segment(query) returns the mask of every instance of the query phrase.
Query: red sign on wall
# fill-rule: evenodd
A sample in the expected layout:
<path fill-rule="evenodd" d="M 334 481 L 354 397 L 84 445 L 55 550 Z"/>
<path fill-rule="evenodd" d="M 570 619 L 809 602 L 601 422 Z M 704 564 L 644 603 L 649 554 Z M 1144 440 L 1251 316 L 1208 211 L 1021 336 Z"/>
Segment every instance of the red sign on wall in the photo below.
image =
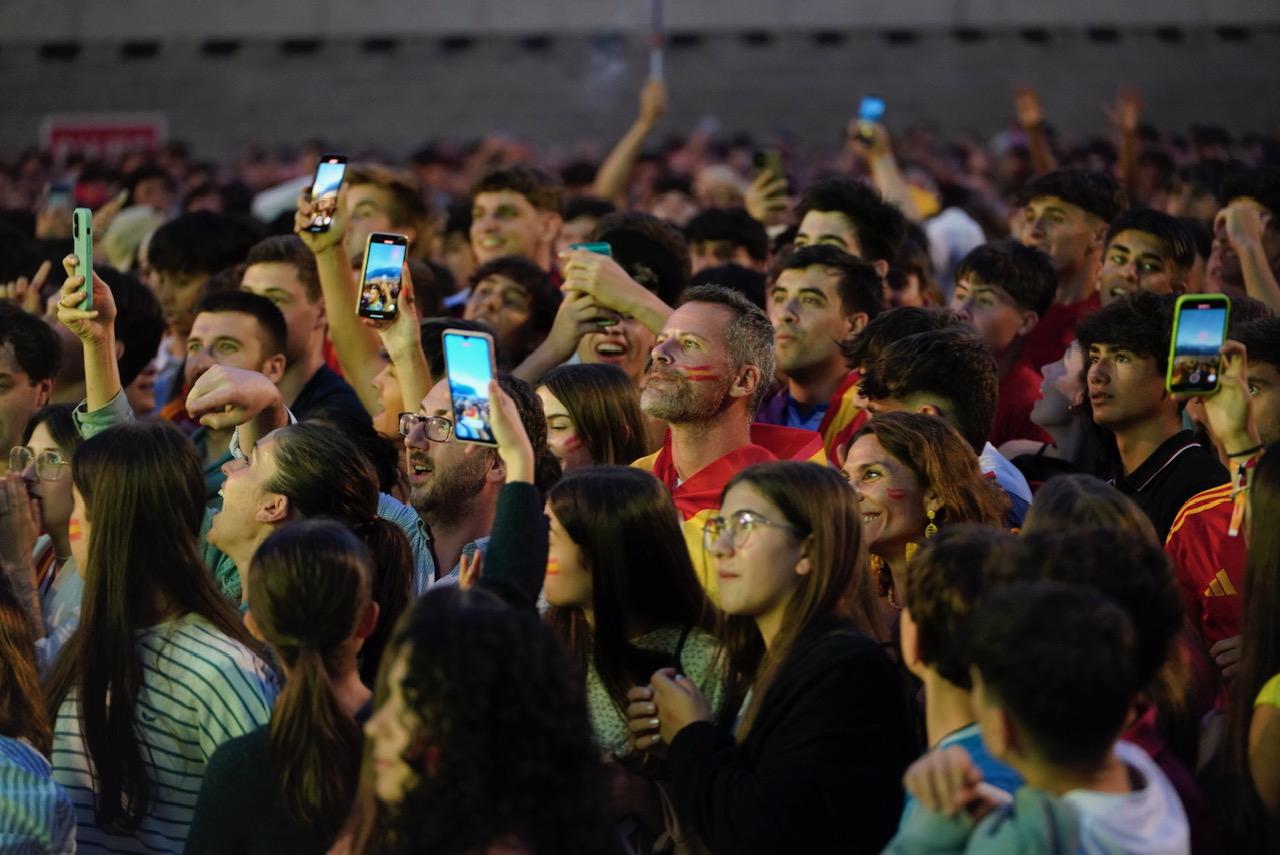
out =
<path fill-rule="evenodd" d="M 167 140 L 167 117 L 161 113 L 66 113 L 48 115 L 42 120 L 40 134 L 42 147 L 59 161 L 74 153 L 84 155 L 92 159 L 114 160 L 128 152 L 156 149 Z"/>

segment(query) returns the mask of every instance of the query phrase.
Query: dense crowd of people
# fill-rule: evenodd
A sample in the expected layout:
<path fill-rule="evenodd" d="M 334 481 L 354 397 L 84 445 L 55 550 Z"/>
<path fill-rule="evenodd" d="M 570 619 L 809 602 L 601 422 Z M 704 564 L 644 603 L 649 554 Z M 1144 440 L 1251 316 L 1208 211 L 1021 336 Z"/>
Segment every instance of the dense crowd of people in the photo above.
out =
<path fill-rule="evenodd" d="M 1280 848 L 1280 236 L 1280 143 L 1205 126 L 1168 134 L 1143 123 L 1137 94 L 1124 91 L 1109 112 L 1115 139 L 1065 140 L 1029 89 L 1014 95 L 1016 122 L 992 139 L 852 120 L 837 151 L 717 135 L 709 124 L 656 143 L 667 90 L 649 80 L 635 122 L 604 157 L 554 162 L 510 138 L 430 145 L 408 159 L 352 156 L 335 203 L 309 198 L 321 143 L 281 157 L 256 149 L 229 163 L 199 162 L 181 145 L 101 159 L 25 153 L 0 165 L 0 430 L 9 455 L 0 498 L 0 850 L 28 852 L 646 853 L 923 852 L 1248 853 Z M 1166 388 L 1177 295 L 1226 294 L 1232 302 L 1216 391 L 1187 397 Z M 442 338 L 445 329 L 491 335 L 497 374 L 464 402 L 492 443 L 462 441 Z M 408 248 L 392 317 L 360 317 L 361 268 L 371 234 L 400 234 Z M 72 252 L 72 206 L 94 209 L 93 265 Z"/>

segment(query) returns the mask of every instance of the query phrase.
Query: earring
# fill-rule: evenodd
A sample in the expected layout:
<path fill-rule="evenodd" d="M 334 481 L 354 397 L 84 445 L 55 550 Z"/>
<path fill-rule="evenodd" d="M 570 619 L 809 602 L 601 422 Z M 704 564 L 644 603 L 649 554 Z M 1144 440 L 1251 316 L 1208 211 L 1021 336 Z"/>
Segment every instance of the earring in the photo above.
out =
<path fill-rule="evenodd" d="M 937 534 L 938 528 L 934 520 L 936 513 L 934 510 L 928 510 L 927 513 L 928 523 L 924 530 L 924 536 L 927 540 Z"/>

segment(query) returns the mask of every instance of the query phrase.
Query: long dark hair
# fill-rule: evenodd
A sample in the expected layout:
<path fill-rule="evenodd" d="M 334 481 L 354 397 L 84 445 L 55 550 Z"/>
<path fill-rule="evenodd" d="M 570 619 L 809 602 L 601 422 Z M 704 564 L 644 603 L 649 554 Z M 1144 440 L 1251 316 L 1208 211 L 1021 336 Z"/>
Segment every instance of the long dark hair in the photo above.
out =
<path fill-rule="evenodd" d="M 0 574 L 0 736 L 25 739 L 47 757 L 51 752 L 52 732 L 46 713 L 37 670 L 34 636 L 30 621 L 11 588 L 7 578 Z"/>
<path fill-rule="evenodd" d="M 496 843 L 514 840 L 534 853 L 606 853 L 616 851 L 613 823 L 597 753 L 591 738 L 582 689 L 557 639 L 535 614 L 511 609 L 487 591 L 448 586 L 431 589 L 417 601 L 398 626 L 380 675 L 379 699 L 387 697 L 387 674 L 400 654 L 407 655 L 407 674 L 402 685 L 405 704 L 418 724 L 405 760 L 417 773 L 417 784 L 396 807 L 363 805 L 353 852 L 430 852 L 442 855 L 483 852 Z M 439 748 L 431 773 L 426 770 L 427 746 Z M 366 766 L 361 795 L 368 797 L 370 768 Z"/>
<path fill-rule="evenodd" d="M 640 627 L 648 631 L 663 627 L 714 629 L 713 609 L 694 570 L 671 495 L 654 476 L 642 470 L 624 466 L 600 465 L 572 471 L 549 492 L 549 506 L 571 539 L 579 546 L 592 579 L 593 632 L 580 608 L 553 607 L 547 616 L 550 624 L 584 671 L 590 661 L 619 710 L 626 709 L 626 690 L 646 681 L 656 669 L 675 664 L 670 657 L 633 646 L 629 633 Z"/>
<path fill-rule="evenodd" d="M 801 535 L 814 538 L 810 553 L 811 571 L 801 577 L 788 605 L 778 637 L 767 651 L 753 618 L 745 615 L 726 615 L 720 633 L 731 681 L 729 697 L 742 697 L 748 685 L 754 690 L 737 735 L 740 741 L 746 737 L 773 678 L 791 654 L 799 637 L 831 616 L 848 619 L 863 633 L 880 642 L 887 636 L 880 619 L 866 551 L 856 493 L 839 473 L 826 467 L 806 462 L 782 461 L 753 465 L 736 474 L 726 485 L 720 500 L 737 484 L 747 483 L 772 503 Z"/>
<path fill-rule="evenodd" d="M 362 738 L 356 722 L 340 708 L 332 691 L 331 676 L 369 603 L 373 561 L 366 546 L 346 527 L 328 519 L 292 522 L 268 537 L 255 552 L 248 574 L 248 602 L 254 622 L 290 672 L 274 707 L 269 726 L 269 750 L 281 798 L 291 819 L 299 825 L 314 826 L 329 834 L 336 833 L 350 806 L 359 772 Z"/>
<path fill-rule="evenodd" d="M 256 646 L 233 608 L 223 598 L 198 553 L 197 542 L 206 504 L 201 466 L 193 444 L 168 423 L 140 422 L 113 427 L 85 441 L 72 458 L 72 477 L 91 523 L 80 624 L 56 660 L 47 682 L 46 698 L 49 714 L 54 717 L 72 685 L 77 687 L 78 713 L 97 788 L 96 823 L 108 830 L 133 830 L 150 808 L 152 787 L 135 731 L 135 699 L 145 679 L 134 638 L 137 632 L 172 617 L 195 613 L 207 619 L 220 633 L 249 646 Z"/>
<path fill-rule="evenodd" d="M 372 685 L 392 627 L 411 599 L 414 559 L 406 535 L 395 524 L 378 516 L 378 479 L 368 458 L 338 429 L 323 424 L 303 423 L 280 429 L 273 434 L 277 472 L 265 489 L 288 497 L 293 508 L 304 518 L 323 516 L 333 518 L 347 525 L 366 543 L 373 558 L 372 598 L 380 607 L 378 626 L 362 647 L 360 674 L 366 685 Z"/>
<path fill-rule="evenodd" d="M 1250 482 L 1246 526 L 1248 550 L 1243 597 L 1242 652 L 1239 668 L 1234 681 L 1228 715 L 1227 769 L 1238 796 L 1221 800 L 1234 815 L 1228 817 L 1228 825 L 1238 833 L 1255 834 L 1266 824 L 1265 811 L 1254 786 L 1250 769 L 1249 734 L 1255 700 L 1268 679 L 1280 672 L 1280 633 L 1277 629 L 1276 615 L 1280 609 L 1280 528 L 1274 524 L 1280 517 L 1280 442 L 1268 447 L 1254 468 Z"/>
<path fill-rule="evenodd" d="M 639 406 L 639 390 L 629 376 L 617 366 L 606 364 L 578 364 L 557 367 L 545 375 L 541 384 L 564 405 L 573 421 L 577 434 L 590 454 L 593 462 L 627 465 L 647 455 L 645 426 Z"/>

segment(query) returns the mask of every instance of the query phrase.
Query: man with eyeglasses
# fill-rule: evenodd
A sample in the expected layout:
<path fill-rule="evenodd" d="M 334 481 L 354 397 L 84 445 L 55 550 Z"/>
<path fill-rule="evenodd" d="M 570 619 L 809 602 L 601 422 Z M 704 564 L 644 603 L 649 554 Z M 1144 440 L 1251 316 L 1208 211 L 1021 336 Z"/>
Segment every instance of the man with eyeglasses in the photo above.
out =
<path fill-rule="evenodd" d="M 60 365 L 61 351 L 56 333 L 40 319 L 23 311 L 16 303 L 0 302 L 0 441 L 4 450 L 19 446 L 25 427 L 35 412 L 48 403 Z M 21 468 L 15 470 L 11 467 L 10 472 L 21 472 Z"/>
<path fill-rule="evenodd" d="M 436 383 L 422 401 L 419 413 L 400 413 L 399 426 L 406 445 L 411 503 L 429 529 L 436 566 L 436 581 L 458 576 L 461 555 L 486 551 L 496 511 L 498 494 L 506 479 L 505 465 L 495 449 L 472 443 L 461 442 L 455 437 L 450 395 L 447 379 Z M 509 375 L 498 375 L 498 384 L 515 402 L 534 451 L 535 460 L 546 457 L 546 424 L 540 400 L 528 384 Z"/>

